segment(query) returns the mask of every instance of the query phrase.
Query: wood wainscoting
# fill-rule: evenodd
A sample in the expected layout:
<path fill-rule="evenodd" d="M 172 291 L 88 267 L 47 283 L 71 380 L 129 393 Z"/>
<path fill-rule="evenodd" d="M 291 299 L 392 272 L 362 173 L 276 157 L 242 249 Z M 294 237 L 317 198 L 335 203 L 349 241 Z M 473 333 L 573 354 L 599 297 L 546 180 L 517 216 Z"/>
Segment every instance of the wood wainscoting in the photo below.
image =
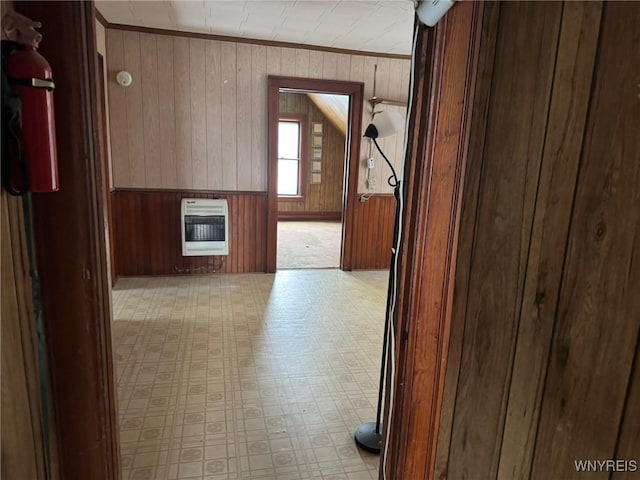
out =
<path fill-rule="evenodd" d="M 267 197 L 264 192 L 201 192 L 146 190 L 117 190 L 112 193 L 114 248 L 116 275 L 161 275 L 181 273 L 202 273 L 212 266 L 218 266 L 221 257 L 224 261 L 217 271 L 232 273 L 243 272 L 264 272 L 266 265 L 266 219 Z M 183 257 L 181 248 L 180 213 L 182 197 L 195 198 L 226 198 L 229 205 L 229 222 L 230 236 L 229 255 L 225 257 L 200 256 L 196 257 Z"/>
<path fill-rule="evenodd" d="M 396 202 L 393 195 L 375 195 L 363 203 L 355 202 L 355 216 L 353 240 L 352 266 L 353 270 L 372 269 L 388 269 L 390 265 Z"/>
<path fill-rule="evenodd" d="M 266 192 L 202 192 L 170 190 L 116 190 L 111 193 L 113 213 L 113 255 L 115 259 L 115 276 L 140 275 L 164 275 L 182 273 L 204 273 L 210 265 L 217 266 L 220 257 L 183 257 L 181 253 L 180 208 L 181 198 L 226 198 L 229 203 L 230 246 L 228 255 L 218 271 L 227 273 L 266 272 L 266 234 L 267 200 Z M 376 195 L 365 203 L 356 202 L 353 242 L 350 247 L 353 254 L 353 269 L 385 269 L 389 267 L 395 207 L 394 196 Z"/>

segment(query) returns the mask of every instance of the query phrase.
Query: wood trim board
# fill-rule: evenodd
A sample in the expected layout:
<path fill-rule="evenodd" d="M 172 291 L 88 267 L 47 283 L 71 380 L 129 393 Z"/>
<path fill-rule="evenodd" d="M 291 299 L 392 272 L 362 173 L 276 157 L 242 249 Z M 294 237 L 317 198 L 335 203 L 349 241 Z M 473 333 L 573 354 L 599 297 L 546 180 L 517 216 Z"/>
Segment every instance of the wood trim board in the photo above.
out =
<path fill-rule="evenodd" d="M 281 221 L 337 221 L 341 220 L 342 216 L 342 212 L 306 212 L 302 211 L 298 212 L 294 211 L 282 211 L 278 213 L 278 220 Z"/>
<path fill-rule="evenodd" d="M 102 15 L 98 16 L 99 12 L 96 8 L 96 16 L 98 20 L 103 19 L 102 24 L 107 28 L 118 30 L 183 37 L 198 39 L 212 40 L 257 45 L 320 51 L 341 54 L 378 57 L 380 58 L 401 59 L 410 59 L 410 55 L 405 55 L 382 53 L 367 51 L 344 49 L 314 45 L 256 39 L 212 34 L 172 30 L 120 24 L 108 23 Z"/>
<path fill-rule="evenodd" d="M 433 28 L 418 26 L 413 104 L 410 114 L 410 129 L 404 180 L 405 210 L 403 229 L 407 234 L 402 238 L 395 340 L 397 347 L 395 358 L 396 371 L 393 393 L 387 392 L 387 407 L 383 423 L 389 430 L 389 444 L 384 447 L 380 478 L 406 478 L 431 480 L 435 478 L 436 452 L 445 376 L 461 205 L 469 135 L 470 112 L 473 101 L 478 55 L 478 42 L 482 24 L 484 5 L 478 2 L 460 2 Z"/>

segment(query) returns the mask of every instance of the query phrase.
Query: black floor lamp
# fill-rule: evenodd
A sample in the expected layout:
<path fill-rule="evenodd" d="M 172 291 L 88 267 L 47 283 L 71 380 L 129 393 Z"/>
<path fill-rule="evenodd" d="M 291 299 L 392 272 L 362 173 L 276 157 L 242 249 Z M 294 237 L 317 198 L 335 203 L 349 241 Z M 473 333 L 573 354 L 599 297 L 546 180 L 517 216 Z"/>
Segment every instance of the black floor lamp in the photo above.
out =
<path fill-rule="evenodd" d="M 400 182 L 392 165 L 379 146 L 376 139 L 396 133 L 401 129 L 403 118 L 398 112 L 390 111 L 383 111 L 373 117 L 372 123 L 367 126 L 364 136 L 371 139 L 377 149 L 390 168 L 392 173 L 388 180 L 389 185 L 393 187 L 396 204 L 393 240 L 393 246 L 391 254 L 391 263 L 384 329 L 376 421 L 361 424 L 356 428 L 354 436 L 356 444 L 364 450 L 374 453 L 380 453 L 382 437 L 381 432 L 381 421 L 384 380 L 387 358 L 389 354 L 389 345 L 392 335 L 393 296 L 395 289 L 395 282 L 394 267 L 398 253 L 397 251 L 400 223 L 401 206 L 400 195 Z M 438 22 L 454 4 L 456 0 L 419 0 L 416 4 L 416 14 L 419 20 L 428 27 L 434 27 Z M 412 85 L 415 73 L 414 66 L 416 41 L 419 29 L 416 24 L 414 32 L 411 67 L 411 79 Z M 413 85 L 411 86 L 408 111 L 411 111 Z"/>
<path fill-rule="evenodd" d="M 377 142 L 377 138 L 391 135 L 400 131 L 404 119 L 398 112 L 386 110 L 376 115 L 365 131 L 364 136 L 371 139 L 380 154 L 391 170 L 392 174 L 387 180 L 388 184 L 394 189 L 394 196 L 396 200 L 395 218 L 389 277 L 388 291 L 384 327 L 381 365 L 376 418 L 374 422 L 363 423 L 356 428 L 354 436 L 356 444 L 361 448 L 372 453 L 380 453 L 382 436 L 381 435 L 381 421 L 384 381 L 390 339 L 392 316 L 392 300 L 395 284 L 394 266 L 397 254 L 396 247 L 399 233 L 400 183 L 392 164 L 385 155 Z"/>

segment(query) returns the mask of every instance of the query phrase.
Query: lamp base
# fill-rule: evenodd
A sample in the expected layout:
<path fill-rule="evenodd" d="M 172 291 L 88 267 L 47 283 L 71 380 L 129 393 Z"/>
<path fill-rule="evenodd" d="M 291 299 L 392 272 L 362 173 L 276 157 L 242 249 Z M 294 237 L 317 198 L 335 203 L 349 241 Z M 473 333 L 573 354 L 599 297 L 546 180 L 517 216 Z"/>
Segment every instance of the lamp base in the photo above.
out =
<path fill-rule="evenodd" d="M 376 432 L 376 422 L 368 422 L 360 425 L 356 428 L 354 436 L 356 444 L 365 451 L 376 454 L 380 453 L 382 440 L 381 433 Z"/>

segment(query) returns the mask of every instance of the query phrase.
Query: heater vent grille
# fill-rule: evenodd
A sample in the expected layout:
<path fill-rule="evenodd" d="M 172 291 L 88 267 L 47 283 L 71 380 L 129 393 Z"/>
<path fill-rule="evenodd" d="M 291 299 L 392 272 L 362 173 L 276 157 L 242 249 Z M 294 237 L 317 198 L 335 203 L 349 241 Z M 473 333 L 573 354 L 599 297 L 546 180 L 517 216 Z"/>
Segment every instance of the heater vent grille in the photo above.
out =
<path fill-rule="evenodd" d="M 228 255 L 229 250 L 228 204 L 225 199 L 185 199 L 181 203 L 181 218 L 182 252 L 183 256 L 197 256 Z"/>

